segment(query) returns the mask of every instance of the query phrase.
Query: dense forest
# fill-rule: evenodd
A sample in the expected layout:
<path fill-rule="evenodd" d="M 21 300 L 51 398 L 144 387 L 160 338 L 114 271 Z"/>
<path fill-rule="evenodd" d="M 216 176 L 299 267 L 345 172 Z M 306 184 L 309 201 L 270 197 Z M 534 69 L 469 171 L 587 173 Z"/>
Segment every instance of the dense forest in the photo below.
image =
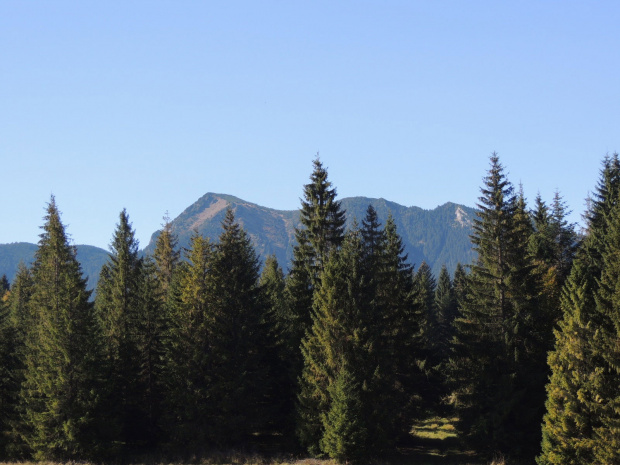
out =
<path fill-rule="evenodd" d="M 617 154 L 604 158 L 599 180 L 588 203 L 583 234 L 567 221 L 568 209 L 558 192 L 547 204 L 539 195 L 529 207 L 523 191 L 515 191 L 495 153 L 482 185 L 471 241 L 477 258 L 471 263 L 459 264 L 452 276 L 445 266 L 436 277 L 427 263 L 411 265 L 392 217 L 380 224 L 376 210 L 369 205 L 360 223 L 348 222 L 323 164 L 316 158 L 309 184 L 305 185 L 292 263 L 287 273 L 272 255 L 262 268 L 249 237 L 228 208 L 216 242 L 196 233 L 182 251 L 168 222 L 159 236 L 152 254 L 141 256 L 128 213 L 123 210 L 112 236 L 110 256 L 100 273 L 94 299 L 70 244 L 54 196 L 50 199 L 33 265 L 21 267 L 12 282 L 1 280 L 0 321 L 0 459 L 123 461 L 137 453 L 201 455 L 216 447 L 240 448 L 259 437 L 276 437 L 278 448 L 354 464 L 389 455 L 410 432 L 413 423 L 432 412 L 455 417 L 462 444 L 482 457 L 503 456 L 540 464 L 620 464 L 620 162 Z"/>

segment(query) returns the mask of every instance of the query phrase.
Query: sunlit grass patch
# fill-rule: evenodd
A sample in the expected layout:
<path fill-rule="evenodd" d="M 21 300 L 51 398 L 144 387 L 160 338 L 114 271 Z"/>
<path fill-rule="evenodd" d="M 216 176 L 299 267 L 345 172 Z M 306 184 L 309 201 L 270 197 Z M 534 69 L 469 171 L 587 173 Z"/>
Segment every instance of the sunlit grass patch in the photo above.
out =
<path fill-rule="evenodd" d="M 433 439 L 442 440 L 450 438 L 456 438 L 457 434 L 455 426 L 454 426 L 457 420 L 456 418 L 451 418 L 434 417 L 415 423 L 412 428 L 411 432 L 412 436 L 427 439 Z"/>

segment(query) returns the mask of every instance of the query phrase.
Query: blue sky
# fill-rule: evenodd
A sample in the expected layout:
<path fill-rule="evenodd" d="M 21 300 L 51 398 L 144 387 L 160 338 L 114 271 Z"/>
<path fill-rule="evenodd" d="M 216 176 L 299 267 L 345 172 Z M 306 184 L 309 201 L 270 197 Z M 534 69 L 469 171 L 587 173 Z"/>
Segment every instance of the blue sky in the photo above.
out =
<path fill-rule="evenodd" d="M 126 207 L 143 247 L 167 210 L 173 218 L 206 192 L 228 193 L 271 208 L 296 209 L 318 151 L 341 197 L 363 195 L 431 209 L 448 201 L 474 206 L 493 151 L 497 151 L 514 185 L 522 183 L 530 205 L 538 192 L 549 202 L 558 188 L 579 221 L 587 194 L 595 187 L 603 155 L 620 150 L 620 3 L 612 1 L 360 1 L 172 1 L 44 2 L 0 1 L 0 210 L 0 242 L 37 241 L 46 203 L 54 193 L 73 242 L 108 247 L 120 211 Z"/>

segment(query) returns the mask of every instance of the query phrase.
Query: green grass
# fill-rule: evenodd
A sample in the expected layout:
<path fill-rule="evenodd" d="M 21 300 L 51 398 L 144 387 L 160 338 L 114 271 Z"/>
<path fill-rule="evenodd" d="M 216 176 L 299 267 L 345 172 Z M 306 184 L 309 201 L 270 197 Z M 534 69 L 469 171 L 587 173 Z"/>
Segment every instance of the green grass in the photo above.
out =
<path fill-rule="evenodd" d="M 411 432 L 412 436 L 420 438 L 429 439 L 445 440 L 451 438 L 457 438 L 457 434 L 455 426 L 457 419 L 455 418 L 446 418 L 434 417 L 432 418 L 418 422 L 413 425 Z"/>
<path fill-rule="evenodd" d="M 399 450 L 390 456 L 380 460 L 373 461 L 370 465 L 519 465 L 500 458 L 490 461 L 478 459 L 473 452 L 464 450 L 459 440 L 455 426 L 458 419 L 435 416 L 414 423 L 408 439 L 400 445 Z M 232 451 L 217 451 L 211 450 L 201 457 L 186 457 L 164 461 L 161 456 L 152 456 L 138 457 L 123 464 L 126 465 L 339 465 L 335 461 L 309 458 L 288 454 L 278 454 L 273 452 L 281 449 L 272 445 L 263 445 L 255 449 L 262 452 Z M 17 462 L 5 464 L 8 465 L 60 465 L 52 462 Z M 67 465 L 91 465 L 86 462 L 66 462 Z M 120 465 L 114 462 L 109 465 Z"/>

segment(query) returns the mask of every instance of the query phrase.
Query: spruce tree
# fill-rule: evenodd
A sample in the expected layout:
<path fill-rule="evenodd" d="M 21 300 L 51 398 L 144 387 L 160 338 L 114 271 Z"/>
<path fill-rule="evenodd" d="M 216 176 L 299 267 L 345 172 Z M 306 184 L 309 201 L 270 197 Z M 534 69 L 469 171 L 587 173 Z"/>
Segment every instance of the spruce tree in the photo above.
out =
<path fill-rule="evenodd" d="M 368 304 L 362 279 L 362 244 L 360 231 L 356 229 L 348 233 L 342 252 L 333 251 L 321 275 L 321 283 L 317 290 L 314 302 L 313 323 L 312 328 L 302 342 L 302 350 L 304 361 L 299 399 L 300 424 L 298 433 L 302 444 L 314 455 L 318 455 L 322 452 L 329 453 L 336 439 L 332 437 L 327 443 L 323 440 L 327 430 L 336 435 L 337 428 L 329 422 L 337 419 L 336 414 L 328 415 L 332 407 L 333 399 L 331 393 L 346 360 L 352 369 L 363 370 L 367 368 L 361 359 L 365 340 L 365 332 L 369 329 L 360 326 L 360 319 L 366 309 L 362 307 Z M 349 391 L 352 387 L 349 380 L 344 379 L 349 395 L 360 395 Z M 354 378 L 363 380 L 365 375 L 357 373 Z M 345 404 L 337 409 L 347 409 Z M 364 441 L 361 447 L 369 446 Z M 346 394 L 339 390 L 339 395 Z"/>
<path fill-rule="evenodd" d="M 260 278 L 260 288 L 267 307 L 264 324 L 267 332 L 266 340 L 262 344 L 266 359 L 269 372 L 268 377 L 266 404 L 270 407 L 271 412 L 268 416 L 272 419 L 271 430 L 279 432 L 285 436 L 286 441 L 290 443 L 294 442 L 295 420 L 295 405 L 297 385 L 295 381 L 298 374 L 290 356 L 289 349 L 293 343 L 291 339 L 294 334 L 287 301 L 285 276 L 274 255 L 269 255 L 266 260 Z"/>
<path fill-rule="evenodd" d="M 437 314 L 437 329 L 436 358 L 438 366 L 438 377 L 442 386 L 438 389 L 438 394 L 442 397 L 448 394 L 449 366 L 449 360 L 451 356 L 453 339 L 455 332 L 454 322 L 458 311 L 455 293 L 449 273 L 444 265 L 441 269 L 437 286 L 435 290 L 435 298 L 434 303 Z"/>
<path fill-rule="evenodd" d="M 419 391 L 426 409 L 437 407 L 441 393 L 439 371 L 440 331 L 435 303 L 436 281 L 428 264 L 424 260 L 414 275 L 413 288 L 413 304 L 420 308 L 421 314 L 418 338 L 417 364 L 424 375 L 420 380 Z"/>
<path fill-rule="evenodd" d="M 164 309 L 160 277 L 155 262 L 148 256 L 143 262 L 142 277 L 138 291 L 140 299 L 139 311 L 137 321 L 136 347 L 139 358 L 137 376 L 134 382 L 139 385 L 141 389 L 139 401 L 144 416 L 142 437 L 147 447 L 155 447 L 163 437 L 163 429 L 162 421 L 164 405 L 165 391 L 164 375 L 165 371 L 166 343 L 165 339 L 169 326 L 169 315 Z"/>
<path fill-rule="evenodd" d="M 388 363 L 386 370 L 388 374 L 388 382 L 390 386 L 390 394 L 380 397 L 397 408 L 385 408 L 386 414 L 392 415 L 396 430 L 392 438 L 396 440 L 401 436 L 405 436 L 409 434 L 413 418 L 418 416 L 426 406 L 420 401 L 425 375 L 418 361 L 424 357 L 424 345 L 420 333 L 424 322 L 424 308 L 414 299 L 416 295 L 413 288 L 413 267 L 409 262 L 402 240 L 398 233 L 393 217 L 389 214 L 385 227 L 385 243 L 383 276 L 378 291 L 378 298 L 384 307 L 382 328 L 384 332 L 385 359 Z"/>
<path fill-rule="evenodd" d="M 328 179 L 327 171 L 317 157 L 313 162 L 314 167 L 309 183 L 304 186 L 304 195 L 300 212 L 301 228 L 296 228 L 295 233 L 296 244 L 293 250 L 292 266 L 286 280 L 286 297 L 289 308 L 289 345 L 288 349 L 293 376 L 292 383 L 297 383 L 302 371 L 305 357 L 300 349 L 303 340 L 313 325 L 313 302 L 315 292 L 328 257 L 341 246 L 344 236 L 345 213 L 336 199 L 337 192 Z M 312 434 L 308 435 L 307 425 L 318 424 L 316 420 L 301 420 L 302 425 L 299 430 L 304 432 L 298 434 L 305 445 L 318 444 L 319 438 Z M 301 397 L 306 398 L 305 394 L 301 393 Z M 305 409 L 301 406 L 300 411 Z"/>
<path fill-rule="evenodd" d="M 527 248 L 530 223 L 525 207 L 523 196 L 515 196 L 512 186 L 505 176 L 497 154 L 491 156 L 491 167 L 481 190 L 478 217 L 474 222 L 472 240 L 477 257 L 468 280 L 468 296 L 461 304 L 461 316 L 457 318 L 458 340 L 456 362 L 459 366 L 457 401 L 462 428 L 474 444 L 507 454 L 531 455 L 536 447 L 536 427 L 542 415 L 545 368 L 540 336 L 549 330 L 542 326 L 537 308 L 538 285 L 533 272 L 533 266 Z"/>
<path fill-rule="evenodd" d="M 108 370 L 109 391 L 108 412 L 110 423 L 118 428 L 117 438 L 127 451 L 151 441 L 148 408 L 144 401 L 143 394 L 147 388 L 141 375 L 144 368 L 144 355 L 141 351 L 142 323 L 144 298 L 143 291 L 143 262 L 138 253 L 138 244 L 127 213 L 124 209 L 119 216 L 119 221 L 111 243 L 109 260 L 102 268 L 98 285 L 95 306 L 103 333 L 105 345 L 105 364 Z"/>
<path fill-rule="evenodd" d="M 170 325 L 168 334 L 166 379 L 167 407 L 166 421 L 169 438 L 173 445 L 195 450 L 205 444 L 213 435 L 212 409 L 216 407 L 210 400 L 213 377 L 211 370 L 212 362 L 210 343 L 211 320 L 208 311 L 213 297 L 211 274 L 213 246 L 208 239 L 194 232 L 190 240 L 190 246 L 186 253 L 185 262 L 181 264 L 171 284 L 168 302 L 170 310 Z"/>
<path fill-rule="evenodd" d="M 33 267 L 33 280 L 32 295 L 29 301 L 34 327 L 28 331 L 25 352 L 25 375 L 21 393 L 24 409 L 24 438 L 35 459 L 82 459 L 95 456 L 101 451 L 99 424 L 99 381 L 100 341 L 92 306 L 89 300 L 90 292 L 86 290 L 86 283 L 76 258 L 75 248 L 69 245 L 53 196 L 49 204 Z"/>
<path fill-rule="evenodd" d="M 331 401 L 330 407 L 324 418 L 325 431 L 320 442 L 321 449 L 332 458 L 341 463 L 357 463 L 367 458 L 367 447 L 370 440 L 362 397 L 363 388 L 361 382 L 355 378 L 355 374 L 345 361 L 336 375 L 334 382 L 328 388 Z"/>
<path fill-rule="evenodd" d="M 542 453 L 536 460 L 541 465 L 582 465 L 594 463 L 594 450 L 596 443 L 594 431 L 599 422 L 596 415 L 592 410 L 595 389 L 592 375 L 596 373 L 602 355 L 594 353 L 590 344 L 595 332 L 592 321 L 595 304 L 592 291 L 589 287 L 589 280 L 586 274 L 586 267 L 577 261 L 562 292 L 561 304 L 564 316 L 555 332 L 555 349 L 549 355 L 548 362 L 552 372 L 547 389 L 546 413 L 543 424 Z"/>
<path fill-rule="evenodd" d="M 172 224 L 167 213 L 165 214 L 163 228 L 157 237 L 155 248 L 153 255 L 156 266 L 156 274 L 161 290 L 161 297 L 164 302 L 173 279 L 174 273 L 180 261 L 180 250 L 178 250 L 178 239 L 172 228 Z"/>
<path fill-rule="evenodd" d="M 3 274 L 0 278 L 0 294 L 3 298 L 4 297 L 6 292 L 10 290 L 10 284 L 6 275 L 7 274 Z"/>
<path fill-rule="evenodd" d="M 412 326 L 408 320 L 410 310 L 411 268 L 404 263 L 406 257 L 392 220 L 388 220 L 388 228 L 382 230 L 373 207 L 369 207 L 361 229 L 353 228 L 347 233 L 342 248 L 331 253 L 323 271 L 314 299 L 313 327 L 301 343 L 305 362 L 301 380 L 299 433 L 302 442 L 313 455 L 324 453 L 339 460 L 358 460 L 362 457 L 375 456 L 390 448 L 397 439 L 405 418 L 410 421 L 410 393 L 403 382 L 410 379 L 399 370 L 408 372 L 409 367 L 401 363 L 401 350 L 411 347 L 411 339 L 414 335 L 406 330 Z"/>
<path fill-rule="evenodd" d="M 29 331 L 35 327 L 32 308 L 29 304 L 32 293 L 33 284 L 31 270 L 22 263 L 20 263 L 8 296 L 7 304 L 9 313 L 5 328 L 9 331 L 4 339 L 8 349 L 7 358 L 8 377 L 3 379 L 2 383 L 4 388 L 5 401 L 2 415 L 6 450 L 6 457 L 21 458 L 27 456 L 27 448 L 22 439 L 25 426 L 21 419 L 23 417 L 24 405 L 20 398 L 20 392 L 24 379 L 25 374 L 24 370 L 27 338 Z"/>
<path fill-rule="evenodd" d="M 10 308 L 8 304 L 9 293 L 7 289 L 0 280 L 0 459 L 7 457 L 7 446 L 10 429 L 10 425 L 9 420 L 15 407 L 15 391 L 13 381 L 15 375 L 16 363 L 14 359 L 15 353 L 14 331 L 10 317 Z"/>
<path fill-rule="evenodd" d="M 328 172 L 317 157 L 313 162 L 314 168 L 310 178 L 310 182 L 304 186 L 304 195 L 300 212 L 301 228 L 296 228 L 295 233 L 296 244 L 293 250 L 293 258 L 292 265 L 287 282 L 287 289 L 289 296 L 291 317 L 295 322 L 294 327 L 296 331 L 291 349 L 292 353 L 298 353 L 299 344 L 304 334 L 311 326 L 311 310 L 314 289 L 318 282 L 320 274 L 330 252 L 339 248 L 343 240 L 344 234 L 345 212 L 341 209 L 340 202 L 336 200 L 337 192 L 328 179 Z M 300 358 L 296 361 L 300 366 Z"/>
<path fill-rule="evenodd" d="M 266 337 L 264 322 L 265 307 L 259 284 L 259 266 L 256 253 L 247 234 L 235 220 L 232 210 L 228 209 L 222 224 L 223 229 L 213 255 L 212 270 L 213 285 L 208 317 L 210 325 L 209 344 L 213 362 L 211 369 L 213 380 L 211 401 L 215 407 L 212 418 L 215 430 L 214 441 L 221 444 L 235 444 L 263 427 L 267 419 L 260 408 L 264 397 L 266 367 L 263 353 L 260 349 Z"/>
<path fill-rule="evenodd" d="M 614 294 L 618 273 L 617 268 L 620 178 L 620 162 L 617 155 L 604 159 L 599 181 L 586 215 L 587 233 L 576 255 L 572 270 L 564 288 L 562 298 L 563 319 L 556 333 L 556 346 L 548 358 L 552 374 L 547 389 L 547 412 L 544 418 L 542 453 L 536 460 L 541 464 L 576 464 L 613 463 L 617 461 L 616 412 L 617 366 L 618 352 L 611 342 L 617 333 L 617 305 Z"/>

